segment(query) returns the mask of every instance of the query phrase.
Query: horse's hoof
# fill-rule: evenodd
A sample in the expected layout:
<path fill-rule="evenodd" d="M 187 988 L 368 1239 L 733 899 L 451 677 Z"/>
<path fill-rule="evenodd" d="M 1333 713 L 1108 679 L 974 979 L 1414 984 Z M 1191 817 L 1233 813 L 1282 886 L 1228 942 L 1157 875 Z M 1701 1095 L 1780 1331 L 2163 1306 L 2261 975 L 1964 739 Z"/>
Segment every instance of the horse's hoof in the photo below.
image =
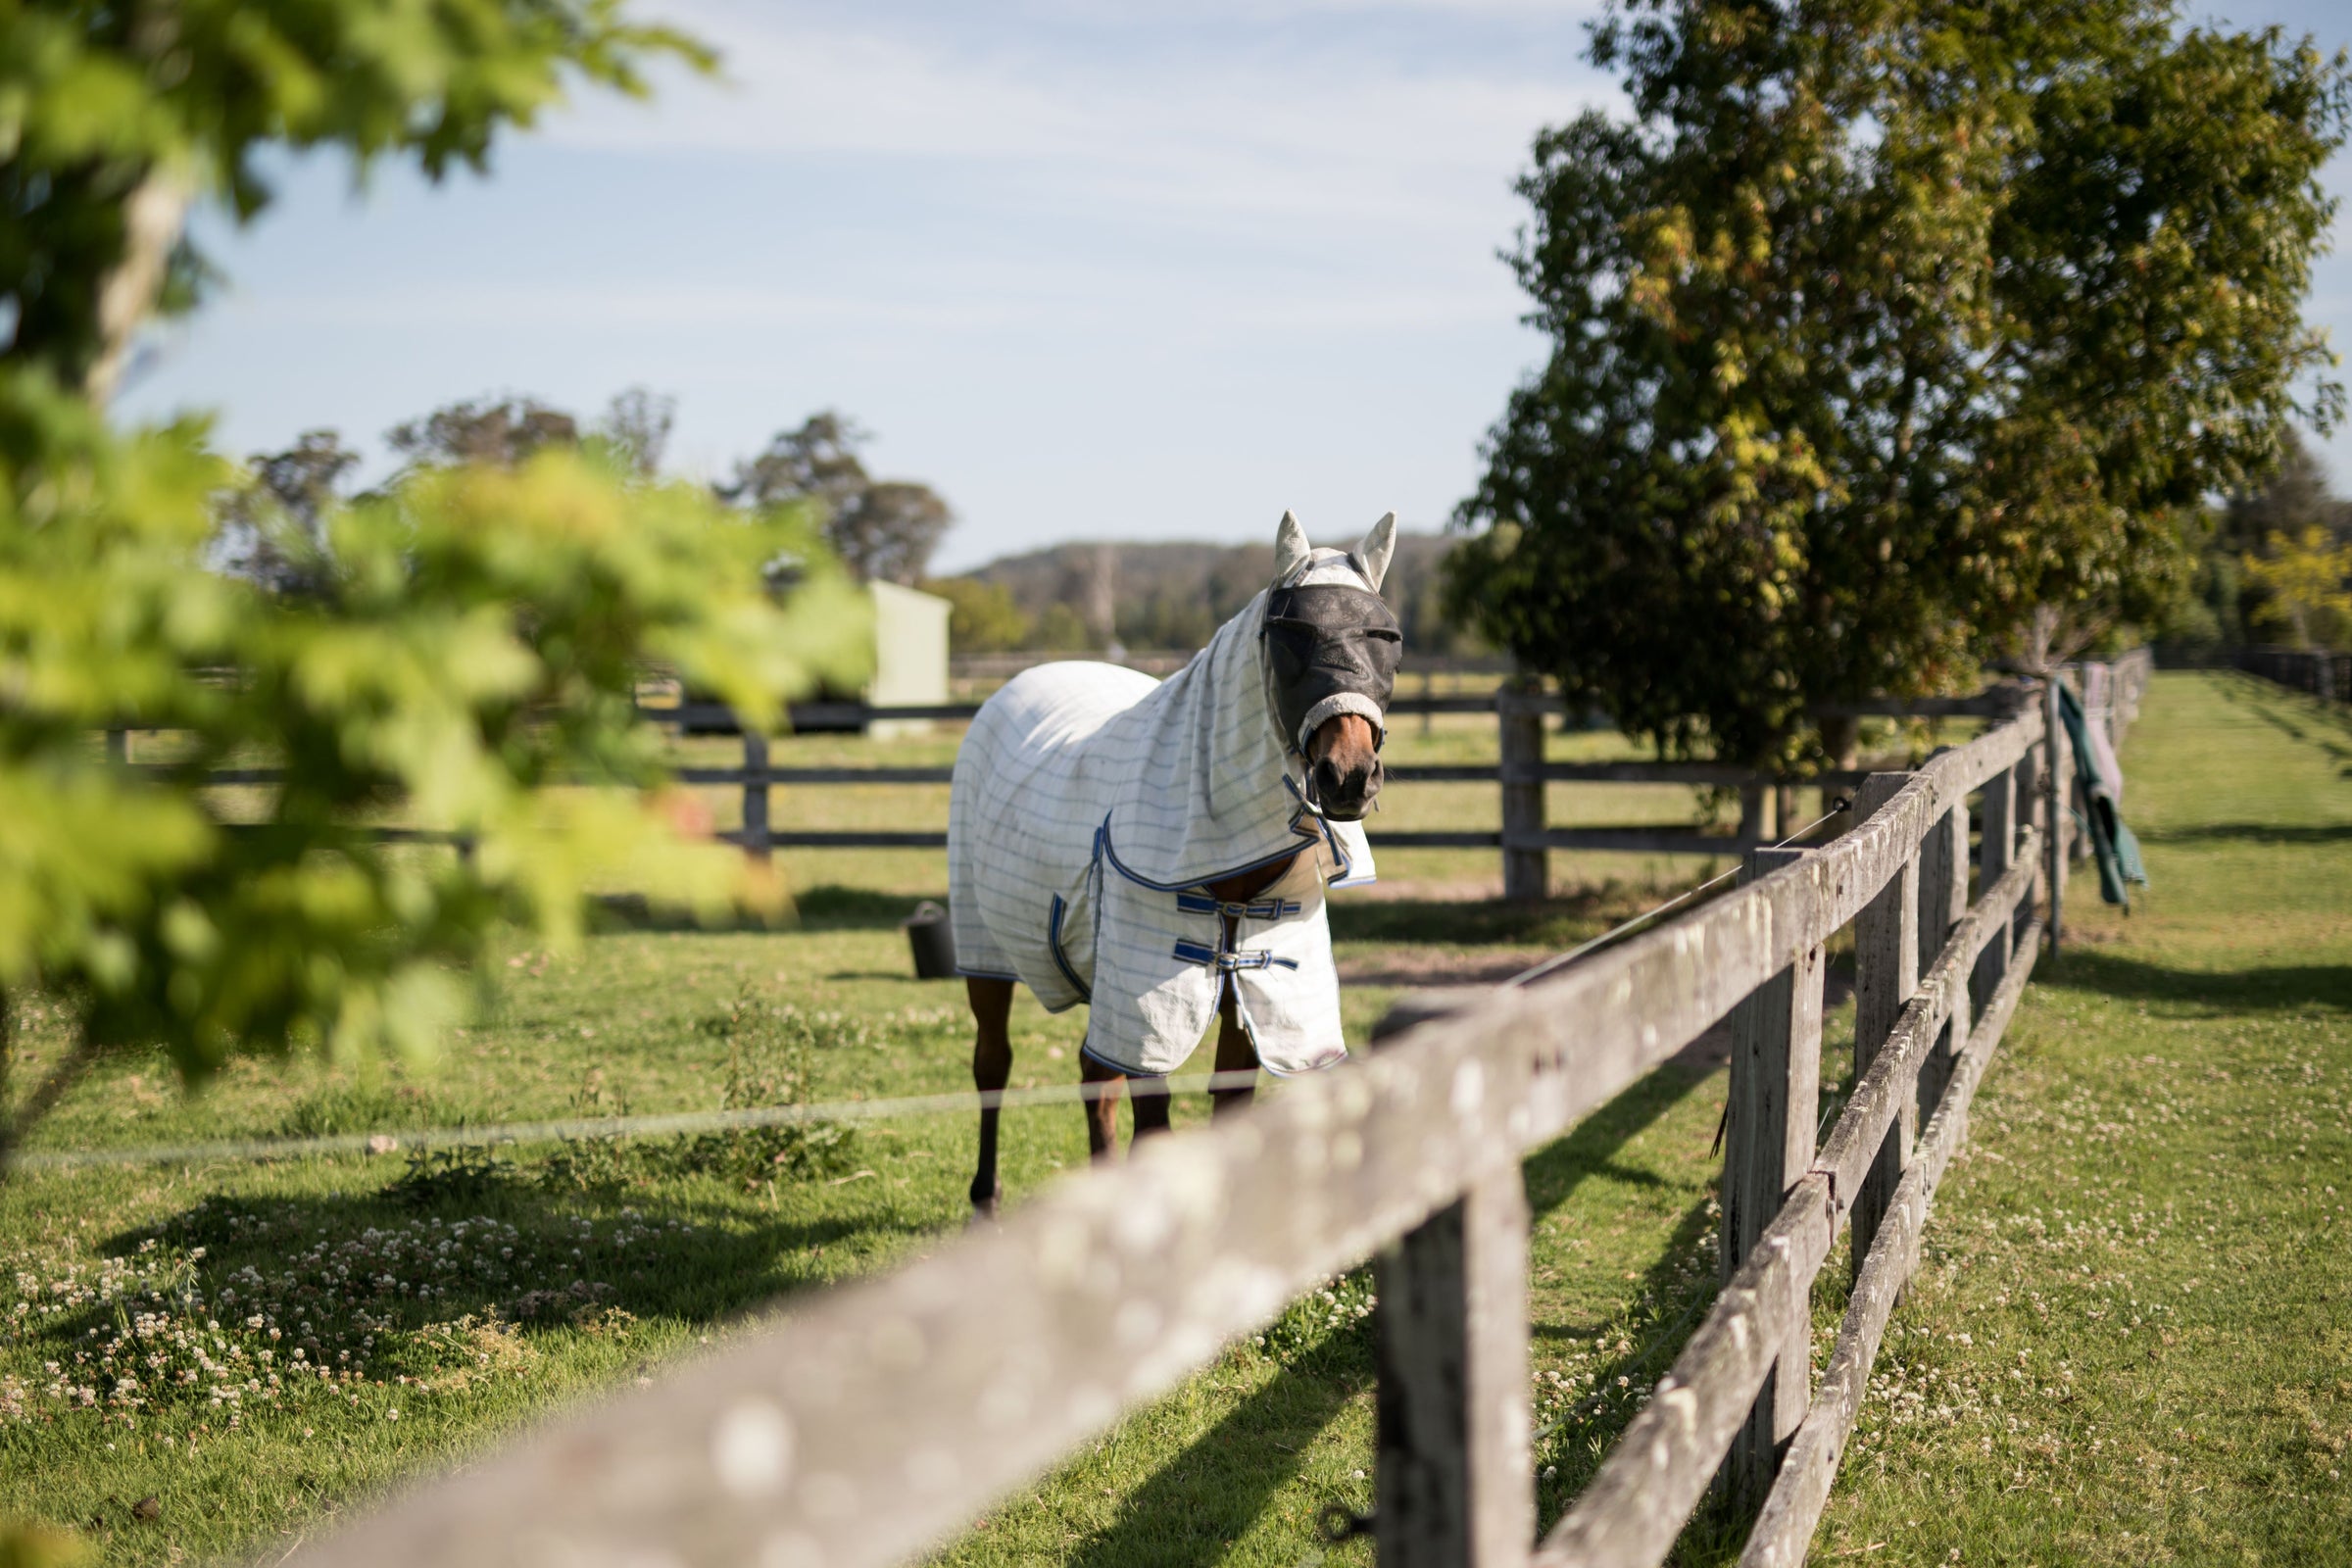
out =
<path fill-rule="evenodd" d="M 968 1228 L 983 1228 L 992 1227 L 997 1223 L 1003 1196 L 1001 1184 L 986 1200 L 976 1199 L 972 1200 L 972 1211 L 968 1221 Z"/>

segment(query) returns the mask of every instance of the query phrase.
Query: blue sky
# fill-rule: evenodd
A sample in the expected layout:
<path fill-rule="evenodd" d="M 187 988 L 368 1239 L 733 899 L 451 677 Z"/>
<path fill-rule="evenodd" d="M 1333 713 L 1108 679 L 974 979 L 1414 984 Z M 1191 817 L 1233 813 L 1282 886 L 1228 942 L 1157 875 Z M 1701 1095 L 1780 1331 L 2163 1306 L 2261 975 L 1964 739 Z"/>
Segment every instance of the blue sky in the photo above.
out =
<path fill-rule="evenodd" d="M 231 282 L 202 315 L 157 335 L 122 407 L 135 416 L 208 408 L 231 452 L 275 448 L 321 424 L 374 453 L 390 424 L 459 396 L 513 389 L 589 414 L 631 383 L 677 396 L 672 468 L 711 476 L 817 408 L 838 407 L 872 431 L 875 468 L 934 483 L 958 512 L 940 567 L 1074 538 L 1267 538 L 1284 508 L 1296 508 L 1314 536 L 1344 542 L 1391 507 L 1412 527 L 1438 527 L 1475 476 L 1478 438 L 1544 349 L 1496 254 L 1522 220 L 1512 188 L 1535 131 L 1616 94 L 1580 57 L 1591 7 L 1516 0 L 1196 0 L 1179 8 L 1067 0 L 990 5 L 766 0 L 640 0 L 722 50 L 721 80 L 666 79 L 652 107 L 587 98 L 499 150 L 491 176 L 435 186 L 384 170 L 360 193 L 342 163 L 318 159 L 286 170 L 279 203 L 249 230 L 208 220 L 206 238 Z M 2352 8 L 2276 0 L 2211 14 L 2352 44 Z M 2310 314 L 2352 346 L 2352 256 L 2323 262 Z M 2352 432 L 2326 449 L 2340 489 L 2352 488 Z M 2352 195 L 2342 157 L 2329 184 Z"/>

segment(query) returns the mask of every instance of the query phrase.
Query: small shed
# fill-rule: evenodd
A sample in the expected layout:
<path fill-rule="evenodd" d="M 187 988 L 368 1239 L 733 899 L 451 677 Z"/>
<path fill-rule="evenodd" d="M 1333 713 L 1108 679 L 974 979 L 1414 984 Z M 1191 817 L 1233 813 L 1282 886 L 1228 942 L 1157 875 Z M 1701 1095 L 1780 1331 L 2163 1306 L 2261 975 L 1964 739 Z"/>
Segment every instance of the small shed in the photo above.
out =
<path fill-rule="evenodd" d="M 867 585 L 874 605 L 875 665 L 866 700 L 875 707 L 938 705 L 950 701 L 949 665 L 951 602 L 941 597 L 878 580 Z M 929 719 L 874 720 L 867 732 L 876 738 L 926 732 L 934 727 Z"/>

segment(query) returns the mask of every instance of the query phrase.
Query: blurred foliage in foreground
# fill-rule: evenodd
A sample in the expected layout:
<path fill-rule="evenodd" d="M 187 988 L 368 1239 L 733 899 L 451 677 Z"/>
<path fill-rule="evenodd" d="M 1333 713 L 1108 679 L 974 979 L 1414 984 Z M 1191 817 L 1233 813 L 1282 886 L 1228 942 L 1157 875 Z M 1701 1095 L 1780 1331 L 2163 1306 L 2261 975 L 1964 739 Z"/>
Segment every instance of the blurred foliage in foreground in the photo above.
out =
<path fill-rule="evenodd" d="M 704 56 L 677 35 L 628 24 L 615 0 L 271 0 L 232 5 L 134 4 L 0 8 L 0 289 L 17 330 L 0 360 L 0 1161 L 78 1073 L 111 1048 L 160 1046 L 193 1078 L 239 1051 L 422 1052 L 467 1000 L 465 970 L 510 923 L 559 942 L 577 928 L 584 885 L 613 867 L 692 908 L 781 900 L 662 780 L 631 697 L 647 662 L 662 662 L 760 721 L 823 678 L 856 681 L 864 612 L 803 511 L 726 509 L 699 488 L 646 482 L 625 443 L 541 452 L 514 466 L 420 464 L 384 491 L 345 507 L 318 485 L 301 514 L 247 494 L 233 522 L 266 539 L 299 593 L 216 571 L 221 496 L 240 488 L 197 423 L 121 432 L 100 412 L 142 318 L 184 303 L 199 267 L 179 234 L 187 199 L 212 194 L 245 218 L 268 199 L 254 161 L 266 149 L 335 145 L 359 160 L 407 154 L 430 173 L 485 160 L 496 130 L 529 123 L 570 77 L 634 91 L 652 55 Z M 32 988 L 59 999 L 75 1016 L 74 1041 L 36 1082 L 9 1092 L 5 994 Z M 392 817 L 472 838 L 472 855 L 373 842 L 368 827 Z M 98 732 L 120 724 L 166 732 L 153 767 L 112 759 Z M 230 814 L 200 775 L 224 764 L 276 771 Z"/>

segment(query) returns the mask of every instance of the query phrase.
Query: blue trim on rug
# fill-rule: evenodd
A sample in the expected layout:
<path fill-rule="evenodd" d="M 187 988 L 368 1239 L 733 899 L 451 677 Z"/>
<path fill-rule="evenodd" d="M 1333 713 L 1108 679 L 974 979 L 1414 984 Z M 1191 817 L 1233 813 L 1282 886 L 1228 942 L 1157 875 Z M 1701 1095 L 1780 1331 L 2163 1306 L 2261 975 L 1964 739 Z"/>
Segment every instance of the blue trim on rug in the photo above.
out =
<path fill-rule="evenodd" d="M 1163 1080 L 1169 1075 L 1165 1073 L 1148 1073 L 1116 1061 L 1093 1050 L 1090 1043 L 1083 1040 L 1079 1051 L 1082 1056 L 1118 1073 L 1124 1078 L 1135 1079 Z"/>
<path fill-rule="evenodd" d="M 1049 952 L 1057 969 L 1076 991 L 1091 1004 L 1091 987 L 1080 978 L 1064 953 L 1060 937 L 1061 921 L 1067 906 L 1061 895 L 1054 894 L 1051 902 L 1048 934 Z"/>
<path fill-rule="evenodd" d="M 1122 876 L 1138 885 L 1159 892 L 1176 892 L 1194 889 L 1295 858 L 1304 849 L 1302 845 L 1240 866 L 1174 883 L 1155 882 L 1131 870 L 1118 858 L 1109 836 L 1110 814 L 1106 815 L 1098 833 L 1100 852 Z M 1301 837 L 1311 839 L 1316 835 L 1311 831 L 1303 831 Z"/>

